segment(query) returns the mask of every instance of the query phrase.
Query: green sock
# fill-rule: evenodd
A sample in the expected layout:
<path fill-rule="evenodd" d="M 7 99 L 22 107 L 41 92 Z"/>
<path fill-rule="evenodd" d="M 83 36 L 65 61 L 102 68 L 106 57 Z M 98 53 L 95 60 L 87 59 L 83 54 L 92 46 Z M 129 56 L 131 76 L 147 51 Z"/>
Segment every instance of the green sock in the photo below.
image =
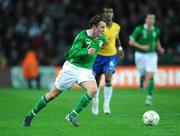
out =
<path fill-rule="evenodd" d="M 143 84 L 145 79 L 145 75 L 141 75 L 143 76 L 140 76 L 140 88 L 143 88 Z"/>
<path fill-rule="evenodd" d="M 42 96 L 41 99 L 40 99 L 32 110 L 33 111 L 29 112 L 28 116 L 33 117 L 43 108 L 47 105 L 48 101 L 46 100 L 45 96 Z"/>
<path fill-rule="evenodd" d="M 86 92 L 81 98 L 79 102 L 72 112 L 70 114 L 75 117 L 86 107 L 91 100 L 92 99 Z"/>
<path fill-rule="evenodd" d="M 147 89 L 147 93 L 148 95 L 152 95 L 152 91 L 154 90 L 154 78 L 151 78 L 149 82 L 148 88 Z"/>

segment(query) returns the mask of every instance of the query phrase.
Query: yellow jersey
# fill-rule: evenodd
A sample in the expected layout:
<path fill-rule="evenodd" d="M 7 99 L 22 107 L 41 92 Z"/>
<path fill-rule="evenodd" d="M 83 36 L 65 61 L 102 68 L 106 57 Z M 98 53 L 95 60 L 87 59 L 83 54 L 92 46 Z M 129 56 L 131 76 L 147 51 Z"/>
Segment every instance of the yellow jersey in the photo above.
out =
<path fill-rule="evenodd" d="M 113 22 L 111 27 L 110 28 L 106 27 L 104 30 L 104 33 L 106 37 L 106 43 L 103 45 L 98 53 L 99 55 L 106 56 L 112 56 L 116 54 L 117 53 L 116 44 L 116 39 L 119 38 L 119 33 L 121 28 L 120 25 L 116 24 L 118 23 Z"/>

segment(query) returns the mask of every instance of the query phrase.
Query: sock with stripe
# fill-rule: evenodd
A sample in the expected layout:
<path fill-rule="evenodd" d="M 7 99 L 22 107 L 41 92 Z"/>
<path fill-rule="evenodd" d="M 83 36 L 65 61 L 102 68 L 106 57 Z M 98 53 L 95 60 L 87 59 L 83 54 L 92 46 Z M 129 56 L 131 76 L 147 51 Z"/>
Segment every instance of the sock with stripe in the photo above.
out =
<path fill-rule="evenodd" d="M 154 78 L 151 78 L 149 82 L 149 84 L 147 88 L 147 94 L 151 96 L 152 96 L 152 93 L 154 89 Z"/>
<path fill-rule="evenodd" d="M 111 84 L 106 84 L 105 88 L 104 89 L 104 105 L 105 105 L 109 106 L 110 104 L 111 99 L 112 95 L 112 91 L 113 89 Z"/>
<path fill-rule="evenodd" d="M 40 99 L 32 110 L 33 111 L 29 112 L 28 116 L 32 118 L 42 109 L 46 106 L 49 101 L 47 101 L 45 96 L 42 96 L 41 99 Z"/>
<path fill-rule="evenodd" d="M 86 107 L 91 100 L 92 99 L 86 92 L 81 98 L 79 102 L 72 112 L 69 114 L 75 117 Z"/>

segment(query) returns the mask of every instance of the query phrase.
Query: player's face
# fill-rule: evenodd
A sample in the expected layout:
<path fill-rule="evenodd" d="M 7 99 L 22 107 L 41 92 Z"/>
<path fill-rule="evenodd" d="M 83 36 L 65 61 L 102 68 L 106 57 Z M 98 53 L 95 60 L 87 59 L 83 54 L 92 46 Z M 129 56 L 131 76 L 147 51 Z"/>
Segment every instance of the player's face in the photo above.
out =
<path fill-rule="evenodd" d="M 107 21 L 111 21 L 112 20 L 114 16 L 113 9 L 111 8 L 104 8 L 103 13 L 104 16 Z"/>
<path fill-rule="evenodd" d="M 146 24 L 150 27 L 154 25 L 155 21 L 155 16 L 153 15 L 147 15 L 146 19 L 145 20 Z"/>
<path fill-rule="evenodd" d="M 106 27 L 106 23 L 104 21 L 100 21 L 98 25 L 96 26 L 94 26 L 94 36 L 96 37 L 101 36 L 104 31 L 105 27 Z"/>

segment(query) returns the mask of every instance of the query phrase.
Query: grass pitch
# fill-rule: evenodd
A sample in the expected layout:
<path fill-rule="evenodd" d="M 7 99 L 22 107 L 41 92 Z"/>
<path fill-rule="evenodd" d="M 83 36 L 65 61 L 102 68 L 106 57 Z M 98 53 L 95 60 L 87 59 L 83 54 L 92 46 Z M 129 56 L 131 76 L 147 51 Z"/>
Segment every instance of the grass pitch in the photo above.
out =
<path fill-rule="evenodd" d="M 87 108 L 78 116 L 80 127 L 74 128 L 70 123 L 65 120 L 65 116 L 72 110 L 79 100 L 84 91 L 80 90 L 74 91 L 69 91 L 64 93 L 53 101 L 49 103 L 47 107 L 42 110 L 34 119 L 30 128 L 23 128 L 22 124 L 24 117 L 32 108 L 37 101 L 46 91 L 42 90 L 13 89 L 13 88 L 5 89 L 0 88 L 0 136 L 74 136 L 141 136 L 180 136 L 180 89 L 157 89 L 154 93 L 153 102 L 153 106 L 147 106 L 144 104 L 146 93 L 135 89 L 115 89 L 113 93 L 111 105 L 111 115 L 104 115 L 102 107 L 103 103 L 103 94 L 101 90 L 100 97 L 100 113 L 97 117 L 91 114 L 91 104 L 89 104 Z M 160 116 L 160 122 L 158 126 L 147 126 L 143 125 L 142 118 L 143 113 L 148 110 L 154 110 L 158 112 Z"/>

